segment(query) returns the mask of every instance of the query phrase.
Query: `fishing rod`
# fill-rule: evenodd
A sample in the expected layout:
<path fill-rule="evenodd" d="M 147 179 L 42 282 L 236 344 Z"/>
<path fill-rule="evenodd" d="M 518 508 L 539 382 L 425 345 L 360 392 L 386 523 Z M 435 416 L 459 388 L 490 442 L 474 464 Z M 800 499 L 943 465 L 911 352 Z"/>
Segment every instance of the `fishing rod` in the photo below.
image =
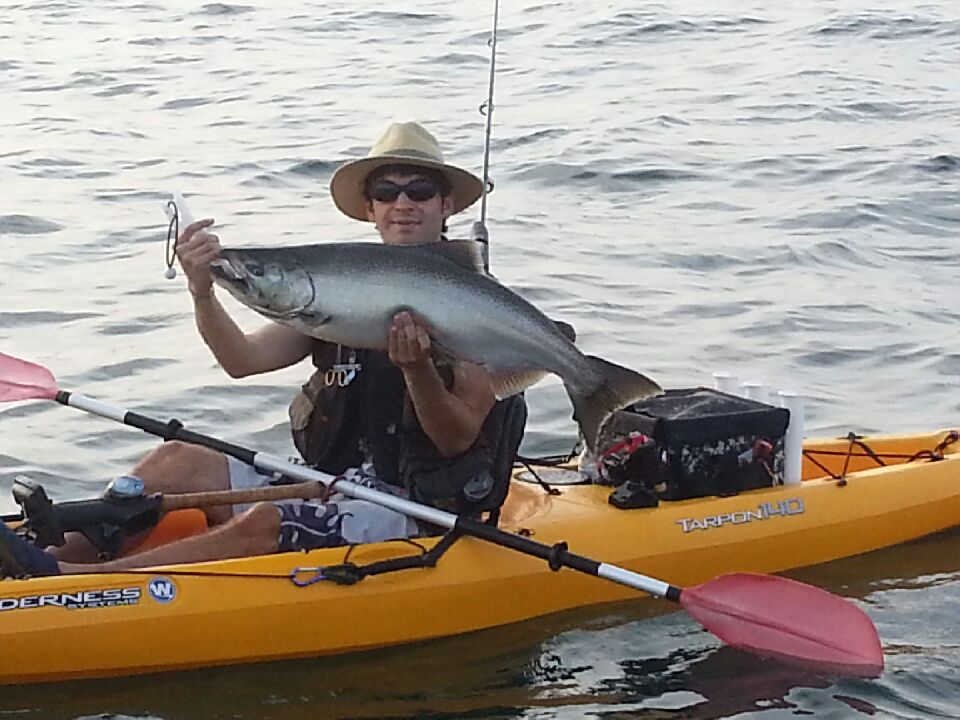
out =
<path fill-rule="evenodd" d="M 482 168 L 482 175 L 483 191 L 481 197 L 480 219 L 473 224 L 473 238 L 483 244 L 483 257 L 485 269 L 489 269 L 489 233 L 486 226 L 487 204 L 487 196 L 493 189 L 493 184 L 490 179 L 489 174 L 490 147 L 494 106 L 494 95 L 497 35 L 499 11 L 499 0 L 494 0 L 493 20 L 491 34 L 489 41 L 490 51 L 488 90 L 487 98 L 479 107 L 480 114 L 486 117 L 485 127 L 484 150 Z"/>

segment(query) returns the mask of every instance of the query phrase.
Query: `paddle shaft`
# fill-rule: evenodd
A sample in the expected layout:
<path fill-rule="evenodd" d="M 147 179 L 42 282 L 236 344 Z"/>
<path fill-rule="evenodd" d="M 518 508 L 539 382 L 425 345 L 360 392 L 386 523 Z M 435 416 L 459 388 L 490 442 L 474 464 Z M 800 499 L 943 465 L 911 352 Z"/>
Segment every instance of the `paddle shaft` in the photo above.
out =
<path fill-rule="evenodd" d="M 59 403 L 134 427 L 167 440 L 177 440 L 210 448 L 238 459 L 270 473 L 276 472 L 308 482 L 320 483 L 345 495 L 370 502 L 436 526 L 458 531 L 547 561 L 553 571 L 566 567 L 674 601 L 679 601 L 681 589 L 659 580 L 615 566 L 600 562 L 569 552 L 564 542 L 549 546 L 478 521 L 424 505 L 347 481 L 338 481 L 335 477 L 289 461 L 189 430 L 176 420 L 164 422 L 98 401 L 82 395 L 60 390 L 55 399 Z M 290 487 L 279 486 L 263 490 L 289 491 Z M 317 485 L 310 491 L 318 494 Z M 180 507 L 196 507 L 196 505 L 180 505 Z M 175 496 L 170 496 L 163 501 L 172 500 Z M 234 500 L 230 502 L 246 502 L 246 500 Z"/>

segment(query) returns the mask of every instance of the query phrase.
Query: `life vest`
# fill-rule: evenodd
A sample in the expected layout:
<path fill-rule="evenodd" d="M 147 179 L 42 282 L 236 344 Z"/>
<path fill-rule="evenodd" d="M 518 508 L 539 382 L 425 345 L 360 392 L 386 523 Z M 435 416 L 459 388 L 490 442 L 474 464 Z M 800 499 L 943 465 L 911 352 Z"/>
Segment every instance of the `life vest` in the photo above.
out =
<path fill-rule="evenodd" d="M 290 405 L 291 426 L 295 445 L 308 464 L 330 474 L 339 474 L 350 467 L 357 467 L 369 456 L 379 479 L 407 489 L 412 500 L 453 512 L 473 514 L 497 511 L 507 494 L 511 472 L 525 426 L 527 410 L 522 394 L 497 402 L 488 415 L 473 446 L 458 456 L 444 457 L 423 430 L 417 418 L 401 372 L 384 352 L 352 349 L 317 340 L 312 356 L 316 370 Z M 441 365 L 437 369 L 449 390 L 452 385 L 452 368 Z"/>

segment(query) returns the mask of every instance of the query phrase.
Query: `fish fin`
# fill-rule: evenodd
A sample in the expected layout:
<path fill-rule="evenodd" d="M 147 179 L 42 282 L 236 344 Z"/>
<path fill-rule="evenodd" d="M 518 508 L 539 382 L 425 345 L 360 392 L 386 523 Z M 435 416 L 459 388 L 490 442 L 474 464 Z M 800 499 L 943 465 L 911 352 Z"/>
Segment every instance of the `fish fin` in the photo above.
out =
<path fill-rule="evenodd" d="M 663 390 L 656 382 L 637 372 L 594 356 L 587 356 L 590 365 L 601 379 L 600 385 L 587 395 L 576 394 L 569 385 L 565 386 L 574 408 L 573 418 L 577 421 L 588 448 L 592 452 L 596 452 L 596 442 L 602 425 L 612 413 L 642 399 L 661 394 Z"/>
<path fill-rule="evenodd" d="M 497 399 L 502 400 L 506 398 L 523 392 L 540 381 L 550 373 L 546 371 L 538 370 L 527 370 L 498 373 L 493 374 L 491 378 L 491 387 Z"/>
<path fill-rule="evenodd" d="M 571 324 L 558 320 L 551 321 L 556 325 L 557 329 L 571 342 L 575 342 L 577 337 L 576 331 Z"/>
<path fill-rule="evenodd" d="M 482 243 L 472 240 L 448 240 L 421 247 L 433 252 L 439 254 L 466 269 L 482 274 L 487 274 L 484 267 Z"/>
<path fill-rule="evenodd" d="M 430 349 L 435 363 L 440 364 L 453 365 L 457 360 L 456 356 L 442 343 L 431 336 L 430 341 Z"/>

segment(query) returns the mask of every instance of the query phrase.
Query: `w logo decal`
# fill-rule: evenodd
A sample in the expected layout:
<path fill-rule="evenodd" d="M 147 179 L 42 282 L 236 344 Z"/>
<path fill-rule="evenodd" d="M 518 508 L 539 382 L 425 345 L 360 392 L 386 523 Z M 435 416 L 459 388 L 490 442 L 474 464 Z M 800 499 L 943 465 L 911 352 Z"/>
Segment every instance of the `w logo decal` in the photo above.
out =
<path fill-rule="evenodd" d="M 162 604 L 166 604 L 174 600 L 176 596 L 176 586 L 172 581 L 162 577 L 158 577 L 150 580 L 147 587 L 149 596 L 155 601 Z"/>

